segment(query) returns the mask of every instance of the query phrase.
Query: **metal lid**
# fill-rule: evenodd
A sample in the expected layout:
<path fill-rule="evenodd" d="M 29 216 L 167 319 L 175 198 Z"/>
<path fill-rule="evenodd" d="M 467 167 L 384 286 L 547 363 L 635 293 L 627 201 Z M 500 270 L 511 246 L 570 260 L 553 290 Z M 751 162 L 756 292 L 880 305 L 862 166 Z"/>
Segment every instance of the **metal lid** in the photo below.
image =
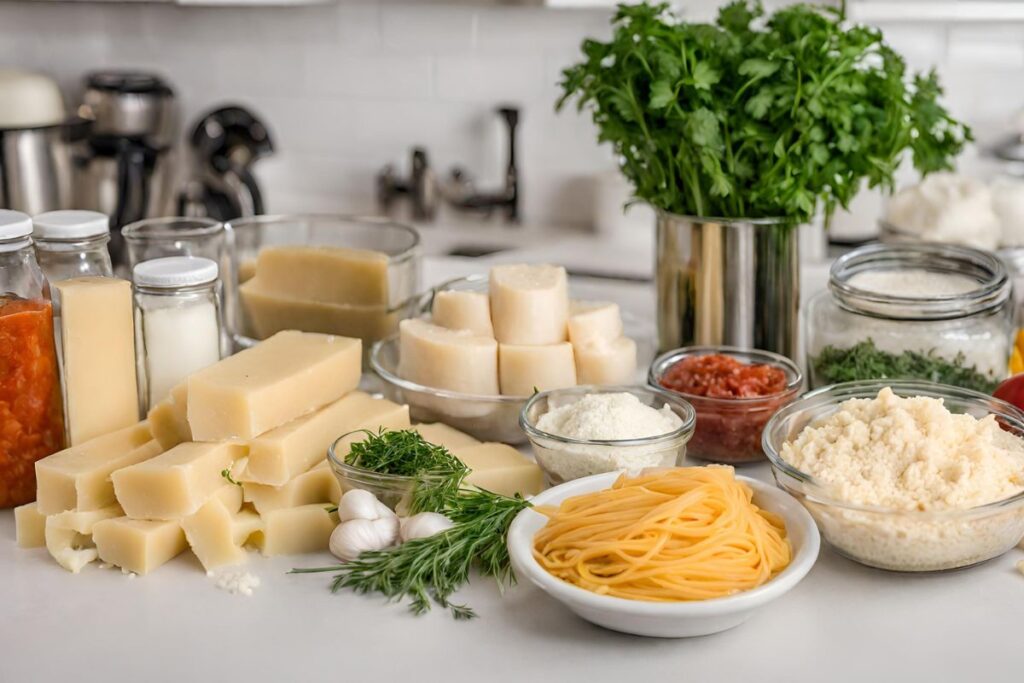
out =
<path fill-rule="evenodd" d="M 102 71 L 87 74 L 85 78 L 87 88 L 112 92 L 119 94 L 149 94 L 161 96 L 169 96 L 173 94 L 172 90 L 158 75 L 145 72 L 121 71 Z"/>
<path fill-rule="evenodd" d="M 142 262 L 135 266 L 133 276 L 136 285 L 161 288 L 171 288 L 201 285 L 215 281 L 218 276 L 218 266 L 216 262 L 207 258 L 183 256 L 181 257 L 166 257 Z"/>
<path fill-rule="evenodd" d="M 87 238 L 109 234 L 109 219 L 105 214 L 93 211 L 81 210 L 56 210 L 37 215 L 33 218 L 34 234 L 38 239 L 69 240 Z"/>
<path fill-rule="evenodd" d="M 4 241 L 27 237 L 32 234 L 32 219 L 26 214 L 22 212 L 12 210 L 0 209 L 0 240 Z"/>

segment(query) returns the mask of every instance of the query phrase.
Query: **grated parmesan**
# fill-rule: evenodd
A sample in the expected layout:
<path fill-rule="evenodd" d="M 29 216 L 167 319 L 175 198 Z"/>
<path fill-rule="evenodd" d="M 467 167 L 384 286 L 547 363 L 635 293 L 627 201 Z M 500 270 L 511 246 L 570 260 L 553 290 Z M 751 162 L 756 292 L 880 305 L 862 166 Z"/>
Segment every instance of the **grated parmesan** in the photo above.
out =
<path fill-rule="evenodd" d="M 216 587 L 232 594 L 239 594 L 247 596 L 251 596 L 255 590 L 261 583 L 259 577 L 251 573 L 239 571 L 235 572 L 229 571 L 215 576 L 215 583 Z M 214 576 L 213 572 L 207 572 L 207 576 Z"/>

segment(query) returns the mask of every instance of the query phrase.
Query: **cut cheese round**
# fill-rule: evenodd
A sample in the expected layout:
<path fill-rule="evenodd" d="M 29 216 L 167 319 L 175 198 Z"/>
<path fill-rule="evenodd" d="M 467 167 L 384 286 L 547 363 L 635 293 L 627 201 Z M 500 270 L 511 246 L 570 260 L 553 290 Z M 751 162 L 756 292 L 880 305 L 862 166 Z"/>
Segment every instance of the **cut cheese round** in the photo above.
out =
<path fill-rule="evenodd" d="M 434 295 L 432 311 L 433 322 L 438 325 L 449 329 L 462 330 L 469 330 L 477 335 L 487 337 L 494 337 L 494 332 L 491 319 L 489 295 L 480 292 L 458 291 L 439 291 Z"/>
<path fill-rule="evenodd" d="M 506 344 L 533 345 L 557 344 L 566 341 L 569 303 L 566 272 L 564 268 L 548 265 L 504 265 L 494 267 L 490 273 L 490 294 L 492 319 L 496 340 Z"/>
<path fill-rule="evenodd" d="M 576 346 L 574 350 L 578 383 L 582 385 L 627 385 L 635 382 L 637 367 L 637 349 L 635 341 L 626 337 L 621 337 L 611 342 L 593 342 Z"/>
<path fill-rule="evenodd" d="M 518 396 L 530 396 L 535 391 L 544 391 L 574 386 L 576 382 L 576 372 L 572 345 L 568 342 L 539 346 L 499 344 L 499 372 L 501 392 L 505 395 Z"/>
<path fill-rule="evenodd" d="M 611 342 L 622 336 L 623 326 L 619 306 L 613 303 L 599 302 L 573 301 L 570 305 L 570 316 L 568 320 L 568 331 L 569 341 L 574 345 L 580 345 L 598 341 Z"/>

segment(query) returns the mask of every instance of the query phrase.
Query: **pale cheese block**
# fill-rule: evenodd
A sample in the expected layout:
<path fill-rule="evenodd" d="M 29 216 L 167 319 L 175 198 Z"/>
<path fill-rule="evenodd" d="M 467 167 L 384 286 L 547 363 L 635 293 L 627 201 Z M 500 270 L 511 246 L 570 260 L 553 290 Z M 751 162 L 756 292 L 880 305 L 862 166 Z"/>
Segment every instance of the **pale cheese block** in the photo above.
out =
<path fill-rule="evenodd" d="M 537 464 L 509 445 L 497 443 L 483 443 L 478 445 L 458 448 L 453 451 L 454 455 L 467 465 L 472 471 L 466 479 L 467 484 L 499 494 L 507 496 L 518 494 L 524 497 L 539 493 L 544 487 L 542 471 Z"/>
<path fill-rule="evenodd" d="M 237 275 L 239 284 L 243 284 L 256 276 L 256 258 L 247 258 L 240 261 L 238 268 L 238 273 Z"/>
<path fill-rule="evenodd" d="M 400 322 L 400 360 L 398 372 L 401 377 L 425 386 L 476 395 L 498 395 L 498 344 L 493 338 L 478 336 L 467 330 L 450 330 L 421 319 L 410 319 Z"/>
<path fill-rule="evenodd" d="M 408 408 L 383 399 L 374 398 L 362 392 L 353 392 L 314 413 L 301 417 L 249 441 L 248 461 L 244 478 L 250 481 L 275 486 L 281 486 L 326 458 L 327 450 L 336 439 L 350 431 L 364 429 L 376 431 L 381 427 L 404 428 L 410 425 Z"/>
<path fill-rule="evenodd" d="M 389 302 L 388 269 L 388 256 L 381 252 L 332 246 L 275 246 L 264 248 L 258 255 L 255 274 L 266 289 L 289 298 L 338 304 L 379 305 L 387 306 Z"/>
<path fill-rule="evenodd" d="M 240 511 L 244 503 L 243 487 L 238 484 L 224 483 L 210 498 L 210 500 L 218 500 L 229 512 L 233 514 Z"/>
<path fill-rule="evenodd" d="M 23 548 L 45 547 L 45 528 L 46 516 L 39 512 L 36 502 L 32 502 L 14 508 L 14 514 L 17 546 Z"/>
<path fill-rule="evenodd" d="M 60 319 L 58 324 L 61 375 L 65 410 L 65 425 L 69 445 L 73 446 L 134 424 L 139 421 L 139 403 L 136 374 L 133 305 L 131 284 L 124 280 L 102 277 L 84 277 L 55 282 L 51 285 Z"/>
<path fill-rule="evenodd" d="M 612 342 L 623 335 L 623 325 L 620 310 L 618 304 L 603 302 L 573 301 L 570 304 L 570 315 L 568 321 L 568 332 L 569 340 L 574 346 L 594 342 Z"/>
<path fill-rule="evenodd" d="M 442 423 L 417 424 L 413 428 L 428 442 L 437 445 L 443 446 L 451 451 L 460 447 L 476 445 L 482 442 L 473 437 Z"/>
<path fill-rule="evenodd" d="M 567 341 L 562 343 L 539 346 L 529 346 L 510 344 L 499 344 L 499 368 L 500 388 L 503 395 L 528 397 L 536 391 L 545 391 L 576 386 L 576 369 L 572 345 Z"/>
<path fill-rule="evenodd" d="M 98 510 L 88 511 L 68 511 L 46 517 L 44 532 L 45 543 L 47 550 L 60 566 L 73 573 L 78 573 L 85 566 L 96 559 L 98 555 L 92 536 L 94 525 L 104 520 L 122 516 L 124 512 L 120 506 L 114 504 Z"/>
<path fill-rule="evenodd" d="M 491 319 L 490 300 L 486 293 L 466 291 L 442 290 L 434 295 L 432 307 L 432 319 L 435 324 L 449 329 L 468 330 L 477 336 L 494 337 L 494 331 Z"/>
<path fill-rule="evenodd" d="M 193 514 L 226 484 L 222 472 L 246 453 L 244 444 L 226 442 L 221 443 L 183 443 L 154 458 L 114 472 L 112 478 L 117 499 L 124 509 L 126 515 L 135 519 L 172 520 Z"/>
<path fill-rule="evenodd" d="M 147 574 L 182 553 L 188 546 L 180 524 L 176 521 L 138 520 L 122 516 L 96 523 L 93 529 L 93 539 L 100 560 L 136 574 Z"/>
<path fill-rule="evenodd" d="M 254 346 L 190 376 L 188 380 L 187 415 L 193 438 L 197 441 L 216 441 L 230 439 L 251 439 L 336 400 L 357 387 L 361 374 L 361 342 L 357 339 L 285 330 Z"/>
<path fill-rule="evenodd" d="M 248 556 L 242 545 L 244 541 L 236 542 L 234 518 L 235 514 L 216 496 L 209 500 L 192 515 L 182 518 L 181 525 L 189 546 L 207 572 L 224 566 L 244 563 Z"/>
<path fill-rule="evenodd" d="M 612 342 L 593 342 L 574 347 L 578 384 L 583 385 L 630 385 L 636 383 L 637 365 L 637 348 L 635 340 L 625 337 L 620 337 Z"/>
<path fill-rule="evenodd" d="M 232 530 L 234 543 L 241 546 L 245 546 L 253 541 L 257 538 L 261 538 L 264 527 L 262 517 L 254 510 L 247 507 L 241 510 L 232 517 Z"/>
<path fill-rule="evenodd" d="M 328 550 L 330 536 L 338 522 L 336 513 L 329 513 L 326 505 L 319 503 L 275 510 L 262 514 L 263 530 L 255 536 L 257 546 L 265 556 L 298 554 Z"/>
<path fill-rule="evenodd" d="M 316 503 L 327 504 L 337 504 L 341 495 L 341 486 L 326 460 L 308 471 L 298 475 L 282 486 L 272 486 L 250 482 L 244 482 L 242 488 L 245 501 L 251 503 L 260 514 L 279 509 Z"/>
<path fill-rule="evenodd" d="M 521 265 L 496 265 L 490 272 L 489 290 L 492 322 L 496 339 L 503 344 L 535 345 L 556 344 L 567 340 L 567 325 L 569 309 L 569 302 L 566 272 L 564 268 L 550 265 Z"/>
<path fill-rule="evenodd" d="M 191 430 L 188 423 L 187 414 L 187 380 L 180 383 L 171 390 L 170 395 L 159 402 L 151 408 L 147 416 L 147 421 L 153 436 L 166 451 L 180 443 L 192 440 Z"/>
<path fill-rule="evenodd" d="M 55 453 L 36 462 L 37 502 L 41 514 L 52 515 L 68 510 L 92 510 L 106 507 L 116 501 L 110 475 L 116 470 L 138 463 L 155 456 L 160 452 L 160 445 L 151 439 L 148 424 L 142 422 Z"/>

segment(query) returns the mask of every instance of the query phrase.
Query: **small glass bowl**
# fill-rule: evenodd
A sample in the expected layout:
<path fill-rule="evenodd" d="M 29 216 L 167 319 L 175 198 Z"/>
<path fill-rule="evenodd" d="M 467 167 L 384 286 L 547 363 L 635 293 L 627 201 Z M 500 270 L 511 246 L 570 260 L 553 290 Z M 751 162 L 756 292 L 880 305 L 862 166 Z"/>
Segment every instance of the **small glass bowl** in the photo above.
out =
<path fill-rule="evenodd" d="M 795 399 L 802 387 L 803 377 L 799 368 L 789 359 L 779 354 L 758 350 L 746 350 L 729 346 L 691 346 L 666 352 L 654 360 L 650 368 L 648 379 L 650 385 L 673 395 L 681 397 L 691 404 L 696 412 L 696 428 L 688 449 L 689 455 L 695 458 L 718 463 L 739 464 L 760 461 L 765 457 L 761 441 L 762 429 L 775 412 Z M 693 395 L 663 387 L 661 381 L 670 368 L 685 358 L 713 354 L 725 355 L 747 364 L 768 365 L 782 369 L 786 374 L 787 383 L 783 392 L 761 397 L 735 398 L 721 398 Z"/>
<path fill-rule="evenodd" d="M 527 401 L 520 415 L 519 424 L 530 440 L 534 453 L 549 486 L 592 475 L 623 470 L 635 471 L 651 467 L 672 467 L 684 465 L 687 446 L 694 432 L 695 412 L 691 404 L 656 388 L 623 386 L 578 386 L 538 393 Z M 658 410 L 667 405 L 681 421 L 681 426 L 670 432 L 646 438 L 618 440 L 591 440 L 571 438 L 546 432 L 537 427 L 537 421 L 551 409 L 574 403 L 589 394 L 628 393 L 634 395 L 644 404 Z"/>
<path fill-rule="evenodd" d="M 1015 546 L 1024 536 L 1024 491 L 1004 500 L 966 509 L 920 511 L 851 504 L 834 498 L 811 476 L 793 467 L 780 456 L 783 444 L 796 438 L 803 429 L 835 412 L 843 402 L 853 398 L 872 399 L 882 388 L 889 387 L 900 397 L 922 396 L 941 399 L 950 412 L 970 414 L 978 418 L 995 413 L 1002 428 L 1013 435 L 1024 437 L 1024 413 L 1010 404 L 978 392 L 936 383 L 908 380 L 868 380 L 834 385 L 810 392 L 777 413 L 764 429 L 763 444 L 777 484 L 803 504 L 814 518 L 822 534 L 838 552 L 863 565 L 894 571 L 911 572 L 941 571 L 974 565 L 1001 555 Z"/>

